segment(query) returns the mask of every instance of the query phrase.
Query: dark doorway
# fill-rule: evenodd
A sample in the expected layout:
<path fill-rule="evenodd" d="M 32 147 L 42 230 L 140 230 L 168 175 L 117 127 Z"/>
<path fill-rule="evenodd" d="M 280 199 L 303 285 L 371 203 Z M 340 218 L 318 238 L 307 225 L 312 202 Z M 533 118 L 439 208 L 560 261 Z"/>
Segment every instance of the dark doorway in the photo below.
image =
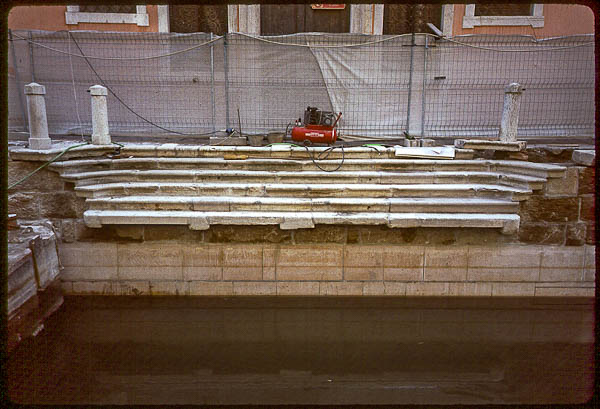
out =
<path fill-rule="evenodd" d="M 423 33 L 430 32 L 427 23 L 431 23 L 440 29 L 442 10 L 442 4 L 385 4 L 384 11 L 383 34 L 395 34 L 418 33 Z"/>
<path fill-rule="evenodd" d="M 263 4 L 261 7 L 261 35 L 277 35 L 290 34 L 300 32 L 320 32 L 343 33 L 349 32 L 350 24 L 350 5 L 345 5 L 344 9 L 336 9 L 332 10 L 322 9 L 313 9 L 310 4 L 296 4 L 274 5 Z"/>
<path fill-rule="evenodd" d="M 228 22 L 227 5 L 222 5 L 169 5 L 169 23 L 171 32 L 182 33 L 204 32 L 208 33 L 211 32 L 217 35 L 227 34 Z"/>

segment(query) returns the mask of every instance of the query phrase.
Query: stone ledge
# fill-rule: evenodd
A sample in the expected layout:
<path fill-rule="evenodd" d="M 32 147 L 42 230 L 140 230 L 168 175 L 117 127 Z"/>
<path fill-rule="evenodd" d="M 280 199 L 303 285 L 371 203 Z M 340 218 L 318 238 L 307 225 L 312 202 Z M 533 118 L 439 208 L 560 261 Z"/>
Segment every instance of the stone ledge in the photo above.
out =
<path fill-rule="evenodd" d="M 123 210 L 119 211 L 107 210 L 87 210 L 84 214 L 84 221 L 88 227 L 98 228 L 106 224 L 130 224 L 187 225 L 196 230 L 206 230 L 211 225 L 217 224 L 228 225 L 268 225 L 279 224 L 282 229 L 293 229 L 310 227 L 316 224 L 385 225 L 392 227 L 440 227 L 444 228 L 466 227 L 501 228 L 503 233 L 512 234 L 517 231 L 520 219 L 518 215 L 512 214 L 443 213 L 350 213 L 346 214 L 329 212 L 245 212 L 238 211 L 224 212 L 164 211 L 149 211 Z"/>
<path fill-rule="evenodd" d="M 89 210 L 158 210 L 231 211 L 285 211 L 304 212 L 311 211 L 360 212 L 429 213 L 517 213 L 519 203 L 506 200 L 483 198 L 398 198 L 304 198 L 282 197 L 212 196 L 125 196 L 114 197 L 89 198 L 86 202 L 89 206 Z"/>
<path fill-rule="evenodd" d="M 91 295 L 91 294 L 136 296 L 140 295 L 217 296 L 366 296 L 388 297 L 409 296 L 425 297 L 440 296 L 483 297 L 521 297 L 525 296 L 548 297 L 562 297 L 566 296 L 581 297 L 594 297 L 594 286 L 577 286 L 566 283 L 562 286 L 546 286 L 542 283 L 488 282 L 459 282 L 455 281 L 435 282 L 399 282 L 395 283 L 381 282 L 307 281 L 187 281 L 161 280 L 125 280 L 121 281 L 101 280 L 75 280 L 73 281 L 63 281 L 62 286 L 65 294 Z"/>
<path fill-rule="evenodd" d="M 62 142 L 52 144 L 51 148 L 46 150 L 39 150 L 17 147 L 13 147 L 9 149 L 9 155 L 12 160 L 35 161 L 49 161 L 71 146 L 82 143 Z M 117 145 L 95 145 L 90 144 L 78 147 L 77 147 L 70 150 L 61 157 L 62 160 L 66 160 L 76 158 L 89 158 L 100 157 L 108 153 L 115 152 L 120 147 Z"/>
<path fill-rule="evenodd" d="M 494 140 L 479 140 L 471 139 L 467 140 L 461 139 L 455 139 L 455 147 L 470 149 L 475 150 L 492 150 L 497 151 L 520 152 L 525 150 L 527 144 L 525 141 L 507 142 L 500 141 Z"/>

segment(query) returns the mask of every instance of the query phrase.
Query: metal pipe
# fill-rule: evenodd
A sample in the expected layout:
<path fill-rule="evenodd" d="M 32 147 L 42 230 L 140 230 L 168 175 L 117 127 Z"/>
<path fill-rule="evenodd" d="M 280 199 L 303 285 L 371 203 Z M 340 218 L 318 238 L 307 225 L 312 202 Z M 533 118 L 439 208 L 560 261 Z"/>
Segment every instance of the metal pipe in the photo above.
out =
<path fill-rule="evenodd" d="M 35 71 L 34 66 L 33 47 L 33 40 L 31 31 L 28 32 L 29 40 L 29 54 L 30 58 L 31 76 L 31 81 L 35 83 Z"/>
<path fill-rule="evenodd" d="M 226 119 L 226 129 L 230 129 L 229 105 L 229 90 L 228 67 L 228 51 L 227 53 L 228 43 L 227 38 L 230 33 L 226 33 L 223 37 L 224 41 L 224 77 L 225 97 Z"/>
<path fill-rule="evenodd" d="M 411 37 L 410 54 L 410 62 L 409 81 L 408 98 L 407 113 L 406 128 L 406 132 L 409 133 L 410 131 L 410 124 L 411 102 L 412 87 L 413 69 L 413 61 L 415 42 L 415 33 L 412 33 Z"/>
<path fill-rule="evenodd" d="M 426 89 L 425 85 L 427 76 L 427 65 L 428 43 L 428 37 L 429 36 L 425 35 L 424 61 L 422 88 L 422 98 L 421 121 L 421 137 L 425 136 L 424 135 L 425 121 L 424 123 L 425 117 L 425 113 Z"/>
<path fill-rule="evenodd" d="M 12 34 L 12 30 L 8 29 L 9 38 L 11 46 L 11 51 L 15 73 L 16 86 L 22 114 L 24 127 L 27 132 L 29 132 L 28 119 L 26 112 L 25 104 L 22 95 L 22 86 L 20 81 L 16 55 L 14 45 Z"/>
<path fill-rule="evenodd" d="M 215 96 L 215 92 L 214 69 L 214 49 L 212 39 L 213 41 L 213 34 L 211 31 L 210 36 L 211 43 L 210 44 L 210 61 L 211 83 L 211 93 L 212 115 L 212 130 L 214 134 L 216 131 L 216 117 Z"/>

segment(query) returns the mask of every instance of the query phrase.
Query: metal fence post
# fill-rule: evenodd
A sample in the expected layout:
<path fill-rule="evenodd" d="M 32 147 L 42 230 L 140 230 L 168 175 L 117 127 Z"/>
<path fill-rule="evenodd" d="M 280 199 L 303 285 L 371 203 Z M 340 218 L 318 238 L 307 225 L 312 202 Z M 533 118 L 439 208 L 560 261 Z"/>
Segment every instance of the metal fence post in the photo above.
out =
<path fill-rule="evenodd" d="M 12 30 L 10 29 L 8 30 L 10 45 L 11 43 L 11 52 L 13 60 L 13 64 L 15 72 L 16 87 L 22 114 L 24 127 L 27 132 L 29 132 L 28 120 L 24 101 L 21 92 L 21 83 L 19 75 L 18 65 L 16 55 L 12 34 Z"/>
<path fill-rule="evenodd" d="M 28 41 L 29 47 L 30 64 L 31 72 L 31 81 L 35 83 L 35 71 L 34 67 L 33 46 L 33 42 L 32 35 L 31 31 L 28 32 L 29 42 Z"/>
<path fill-rule="evenodd" d="M 229 33 L 224 34 L 224 76 L 225 98 L 226 120 L 226 129 L 230 129 L 229 106 L 229 91 L 228 58 L 228 54 L 227 50 L 228 46 L 228 42 L 227 40 Z"/>
<path fill-rule="evenodd" d="M 216 116 L 215 110 L 216 112 L 215 103 L 215 92 L 214 69 L 214 43 L 212 42 L 213 38 L 213 34 L 211 31 L 210 36 L 211 43 L 210 44 L 210 62 L 211 84 L 211 93 L 212 115 L 212 129 L 214 134 L 216 131 L 216 121 L 215 114 Z"/>
<path fill-rule="evenodd" d="M 45 86 L 35 83 L 31 83 L 26 85 L 24 89 L 27 101 L 30 135 L 28 140 L 30 149 L 40 150 L 49 149 L 51 148 L 51 140 L 49 137 L 46 110 L 44 95 L 46 94 Z"/>
<path fill-rule="evenodd" d="M 505 93 L 502 116 L 499 133 L 500 140 L 504 142 L 515 142 L 517 138 L 518 124 L 520 105 L 520 99 L 523 89 L 523 87 L 518 83 L 510 83 L 505 89 Z"/>
<path fill-rule="evenodd" d="M 410 127 L 411 100 L 412 91 L 413 65 L 413 61 L 415 42 L 415 33 L 411 34 L 410 57 L 410 65 L 409 78 L 408 101 L 406 127 L 407 134 L 411 128 Z"/>
<path fill-rule="evenodd" d="M 422 92 L 421 96 L 422 100 L 421 121 L 421 137 L 425 136 L 424 135 L 425 121 L 424 123 L 425 118 L 425 114 L 426 88 L 425 86 L 427 77 L 427 67 L 428 45 L 428 37 L 425 33 L 425 41 L 424 56 L 423 71 Z"/>

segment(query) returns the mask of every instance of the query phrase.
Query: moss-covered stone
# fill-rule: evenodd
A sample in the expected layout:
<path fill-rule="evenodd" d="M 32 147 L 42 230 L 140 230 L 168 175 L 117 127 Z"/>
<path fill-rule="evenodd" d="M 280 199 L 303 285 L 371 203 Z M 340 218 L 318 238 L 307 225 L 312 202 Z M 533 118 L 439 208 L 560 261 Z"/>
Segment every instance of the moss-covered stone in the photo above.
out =
<path fill-rule="evenodd" d="M 54 193 L 44 193 L 40 194 L 40 216 L 47 218 L 82 218 L 85 210 L 85 199 L 77 196 L 71 192 L 58 192 Z"/>
<path fill-rule="evenodd" d="M 578 186 L 579 184 L 578 195 L 587 194 L 595 194 L 595 167 L 585 167 L 579 169 L 579 181 Z"/>
<path fill-rule="evenodd" d="M 18 219 L 36 219 L 40 217 L 39 196 L 35 194 L 17 193 L 8 195 L 8 212 L 16 214 Z"/>
<path fill-rule="evenodd" d="M 277 226 L 234 226 L 214 225 L 208 230 L 204 231 L 204 241 L 210 243 L 229 243 L 233 242 L 248 243 L 291 243 L 292 239 L 292 232 L 288 230 L 282 230 Z"/>
<path fill-rule="evenodd" d="M 532 244 L 549 244 L 562 245 L 565 241 L 565 233 L 566 225 L 557 223 L 522 223 L 519 230 L 518 237 L 520 242 Z"/>
<path fill-rule="evenodd" d="M 560 198 L 550 198 L 539 195 L 534 195 L 521 204 L 520 214 L 522 222 L 537 222 L 541 221 L 552 222 L 558 222 L 577 221 L 578 217 L 579 199 L 576 197 Z"/>
<path fill-rule="evenodd" d="M 586 196 L 581 196 L 581 209 L 580 220 L 587 221 L 595 221 L 595 196 L 591 195 Z"/>
<path fill-rule="evenodd" d="M 187 225 L 147 225 L 143 227 L 143 237 L 144 241 L 158 241 L 162 240 L 183 241 L 199 242 L 202 238 L 202 231 L 190 230 Z M 135 228 L 135 226 L 129 226 L 128 231 L 121 228 L 123 226 L 115 226 L 115 232 L 120 237 L 125 238 L 135 236 L 138 232 Z"/>
<path fill-rule="evenodd" d="M 586 223 L 581 222 L 577 223 L 571 223 L 566 226 L 566 236 L 565 245 L 570 246 L 580 246 L 585 244 L 586 238 L 586 231 L 587 227 Z"/>
<path fill-rule="evenodd" d="M 315 228 L 307 229 L 299 229 L 294 231 L 294 241 L 297 243 L 315 243 L 319 242 L 328 243 L 337 243 L 342 244 L 346 243 L 346 226 L 326 225 L 316 225 Z"/>

